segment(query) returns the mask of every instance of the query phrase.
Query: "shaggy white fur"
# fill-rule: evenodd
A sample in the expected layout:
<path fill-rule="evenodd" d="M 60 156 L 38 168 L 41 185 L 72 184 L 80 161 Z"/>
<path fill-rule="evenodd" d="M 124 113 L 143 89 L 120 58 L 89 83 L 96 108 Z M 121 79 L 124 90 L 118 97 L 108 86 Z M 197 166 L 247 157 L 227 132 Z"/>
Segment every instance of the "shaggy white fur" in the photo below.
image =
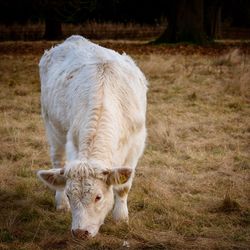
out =
<path fill-rule="evenodd" d="M 64 170 L 55 172 L 48 170 L 42 171 L 37 175 L 51 187 L 57 188 L 57 183 L 66 185 L 63 194 L 57 192 L 57 207 L 62 209 L 65 202 L 65 193 L 68 195 L 73 218 L 72 229 L 88 231 L 92 237 L 96 234 L 106 215 L 113 205 L 113 188 L 115 193 L 115 201 L 114 216 L 116 220 L 128 220 L 127 194 L 131 186 L 135 167 L 144 149 L 146 134 L 145 122 L 146 116 L 146 102 L 147 82 L 143 74 L 130 57 L 125 54 L 121 55 L 114 51 L 97 45 L 80 36 L 72 36 L 61 44 L 45 52 L 39 64 L 40 68 L 41 88 L 41 99 L 42 113 L 45 123 L 51 154 L 52 163 L 54 168 L 62 167 L 62 159 L 65 147 L 67 163 Z M 80 190 L 90 190 L 87 195 Z M 72 192 L 72 187 L 79 190 Z M 124 194 L 120 195 L 122 189 Z M 85 183 L 89 183 L 87 188 Z"/>

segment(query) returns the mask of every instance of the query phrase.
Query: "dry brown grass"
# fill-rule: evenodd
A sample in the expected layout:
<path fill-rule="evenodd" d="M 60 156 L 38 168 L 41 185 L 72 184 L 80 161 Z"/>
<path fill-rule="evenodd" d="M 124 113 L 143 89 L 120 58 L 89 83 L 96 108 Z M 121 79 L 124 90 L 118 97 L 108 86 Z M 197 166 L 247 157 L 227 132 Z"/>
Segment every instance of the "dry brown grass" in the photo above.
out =
<path fill-rule="evenodd" d="M 148 96 L 148 141 L 144 156 L 139 163 L 133 187 L 129 197 L 130 225 L 115 225 L 109 216 L 97 238 L 84 242 L 72 240 L 70 234 L 70 214 L 56 213 L 54 206 L 53 193 L 42 185 L 36 178 L 35 173 L 37 169 L 50 167 L 50 163 L 43 125 L 40 114 L 38 70 L 37 66 L 40 55 L 24 54 L 20 51 L 16 54 L 2 54 L 0 62 L 0 111 L 0 135 L 1 140 L 0 163 L 0 249 L 123 249 L 124 240 L 133 249 L 248 249 L 250 244 L 250 202 L 249 198 L 250 188 L 249 176 L 250 164 L 250 90 L 250 57 L 239 52 L 231 51 L 218 57 L 211 55 L 177 55 L 153 53 L 144 55 L 135 50 L 132 54 L 149 79 L 150 85 Z"/>

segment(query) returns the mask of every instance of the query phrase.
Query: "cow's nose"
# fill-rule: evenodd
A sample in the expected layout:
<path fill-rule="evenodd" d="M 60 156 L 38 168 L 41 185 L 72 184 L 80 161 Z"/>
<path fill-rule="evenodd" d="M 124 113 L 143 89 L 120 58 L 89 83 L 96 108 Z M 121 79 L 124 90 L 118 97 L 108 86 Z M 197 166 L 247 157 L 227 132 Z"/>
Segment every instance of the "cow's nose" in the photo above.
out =
<path fill-rule="evenodd" d="M 81 239 L 85 239 L 89 237 L 90 235 L 90 234 L 87 230 L 77 229 L 76 230 L 72 230 L 72 235 L 77 238 Z"/>

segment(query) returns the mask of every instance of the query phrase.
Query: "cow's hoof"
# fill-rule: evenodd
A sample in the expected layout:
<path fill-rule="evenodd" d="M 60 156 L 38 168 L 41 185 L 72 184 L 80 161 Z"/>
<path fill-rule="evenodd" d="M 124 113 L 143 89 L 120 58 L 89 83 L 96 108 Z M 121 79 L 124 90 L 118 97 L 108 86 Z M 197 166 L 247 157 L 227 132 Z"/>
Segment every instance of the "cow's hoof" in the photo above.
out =
<path fill-rule="evenodd" d="M 128 217 L 126 218 L 122 218 L 116 219 L 118 218 L 112 218 L 114 219 L 114 223 L 117 224 L 122 224 L 126 225 L 124 224 L 129 225 L 129 218 Z"/>
<path fill-rule="evenodd" d="M 70 207 L 67 205 L 58 205 L 60 206 L 56 206 L 56 210 L 59 212 L 61 212 L 65 213 L 70 211 Z"/>
<path fill-rule="evenodd" d="M 113 215 L 113 219 L 116 223 L 123 222 L 127 223 L 128 224 L 129 222 L 128 211 L 127 207 L 123 206 L 124 207 L 115 207 L 112 214 Z"/>

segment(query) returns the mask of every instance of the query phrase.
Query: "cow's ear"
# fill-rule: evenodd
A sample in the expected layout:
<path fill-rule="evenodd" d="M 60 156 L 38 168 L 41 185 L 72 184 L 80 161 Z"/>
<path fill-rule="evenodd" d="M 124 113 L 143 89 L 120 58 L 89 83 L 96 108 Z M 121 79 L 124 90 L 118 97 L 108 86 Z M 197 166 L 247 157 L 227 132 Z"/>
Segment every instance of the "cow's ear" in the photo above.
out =
<path fill-rule="evenodd" d="M 120 168 L 116 168 L 105 172 L 107 176 L 107 181 L 105 182 L 109 185 L 117 185 L 124 184 L 128 181 L 132 174 L 133 170 L 130 168 L 126 167 L 122 167 Z"/>
<path fill-rule="evenodd" d="M 63 190 L 65 186 L 66 182 L 66 179 L 64 175 L 64 170 L 62 169 L 51 169 L 49 170 L 39 170 L 37 173 L 37 175 L 42 182 L 46 184 L 49 187 L 54 190 Z"/>

